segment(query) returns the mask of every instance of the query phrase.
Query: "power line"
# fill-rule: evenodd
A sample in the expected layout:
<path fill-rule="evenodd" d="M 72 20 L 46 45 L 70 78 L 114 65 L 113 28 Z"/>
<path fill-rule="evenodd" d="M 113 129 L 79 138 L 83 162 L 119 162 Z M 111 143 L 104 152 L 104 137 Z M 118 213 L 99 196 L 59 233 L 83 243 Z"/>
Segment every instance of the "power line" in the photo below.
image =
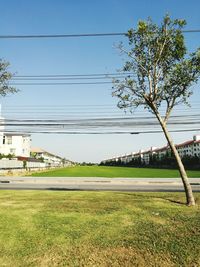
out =
<path fill-rule="evenodd" d="M 112 82 L 76 82 L 62 83 L 58 83 L 54 82 L 56 83 L 10 83 L 8 84 L 12 86 L 21 85 L 19 86 L 24 85 L 22 86 L 27 85 L 40 85 L 38 86 L 47 85 L 89 85 L 104 84 L 112 84 Z"/>
<path fill-rule="evenodd" d="M 65 74 L 45 75 L 17 75 L 13 77 L 11 83 L 9 84 L 13 86 L 26 85 L 40 85 L 38 86 L 47 85 L 87 85 L 106 84 L 110 84 L 113 82 L 109 81 L 99 81 L 89 82 L 91 81 L 83 82 L 77 82 L 76 80 L 105 80 L 117 78 L 117 79 L 124 78 L 128 75 L 130 76 L 134 75 L 130 73 L 120 73 L 104 74 L 106 73 L 100 74 L 101 73 L 93 74 L 95 73 L 91 74 L 71 74 L 73 75 L 68 74 L 64 75 Z M 74 80 L 76 81 L 70 82 L 47 82 L 50 81 L 62 81 L 65 80 Z M 32 82 L 22 82 L 20 81 L 30 81 Z M 46 81 L 44 82 L 37 82 L 39 81 Z"/>
<path fill-rule="evenodd" d="M 34 105 L 26 105 L 22 104 L 24 105 L 7 105 L 6 108 L 4 106 L 3 109 L 7 110 L 7 108 L 19 108 L 23 107 L 22 108 L 26 107 L 30 108 L 34 107 L 35 108 L 42 107 L 46 108 L 44 107 L 71 107 L 69 108 L 74 107 L 93 107 L 91 108 L 96 107 L 115 107 L 115 105 L 109 104 L 73 104 L 57 105 L 54 104 L 50 105 L 43 105 L 45 104 L 37 105 L 38 104 Z"/>
<path fill-rule="evenodd" d="M 116 129 L 126 128 L 131 129 L 143 129 L 152 127 L 159 126 L 159 124 L 153 116 L 149 118 L 145 117 L 144 119 L 138 118 L 107 118 L 102 118 L 96 119 L 76 119 L 54 120 L 21 120 L 23 119 L 17 120 L 11 120 L 1 121 L 1 126 L 14 127 L 27 127 L 23 130 L 26 131 L 33 127 L 36 129 L 41 128 L 48 128 L 52 130 L 57 129 L 63 131 L 67 129 L 73 130 L 74 129 L 78 130 L 82 129 L 87 130 L 94 129 L 98 130 L 99 129 L 113 129 L 113 127 Z M 200 125 L 199 115 L 188 116 L 187 117 L 177 116 L 172 117 L 168 124 L 172 126 L 184 125 L 184 129 L 189 129 L 186 127 L 193 125 Z"/>
<path fill-rule="evenodd" d="M 40 122 L 46 122 L 57 123 L 57 122 L 61 123 L 83 121 L 103 121 L 101 120 L 107 121 L 114 120 L 112 121 L 123 120 L 131 121 L 140 120 L 156 120 L 156 117 L 154 116 L 137 116 L 135 117 L 114 117 L 116 118 L 110 117 L 97 118 L 85 119 L 0 119 L 0 122 Z M 189 121 L 191 121 L 191 119 L 197 118 L 199 121 L 200 115 L 200 114 L 192 114 L 188 115 L 184 115 L 184 117 L 181 115 L 173 115 L 169 118 L 172 119 L 182 119 L 184 123 L 186 120 L 186 118 L 190 120 Z"/>
<path fill-rule="evenodd" d="M 134 73 L 128 72 L 120 72 L 118 73 L 98 73 L 94 74 L 96 73 L 86 74 L 48 74 L 32 75 L 14 75 L 13 77 L 21 78 L 25 78 L 27 77 L 31 78 L 44 77 L 48 78 L 49 77 L 82 77 L 99 76 L 109 76 L 113 75 L 111 76 L 126 75 L 130 75 Z"/>
<path fill-rule="evenodd" d="M 57 131 L 53 132 L 49 131 L 29 131 L 25 132 L 30 134 L 32 133 L 37 134 L 60 134 L 77 135 L 101 135 L 108 134 L 106 135 L 113 134 L 144 134 L 159 133 L 163 133 L 163 131 L 161 130 L 154 131 L 154 130 L 152 131 L 134 131 L 136 132 L 130 131 L 117 131 L 95 132 L 71 131 L 65 131 L 61 132 Z M 196 131 L 200 131 L 200 128 L 196 128 L 192 129 L 185 129 L 169 130 L 169 132 L 187 132 Z M 5 132 L 8 133 L 16 133 L 16 132 L 16 131 L 9 130 Z M 17 132 L 18 133 L 22 133 L 22 132 Z M 2 132 L 1 130 L 0 132 Z M 23 133 L 24 134 L 24 131 Z"/>
<path fill-rule="evenodd" d="M 199 33 L 200 31 L 200 29 L 196 29 L 192 30 L 193 29 L 189 30 L 182 30 L 183 33 Z"/>
<path fill-rule="evenodd" d="M 83 120 L 81 119 L 90 120 L 97 119 L 102 120 L 111 118 L 116 120 L 121 118 L 125 119 L 136 120 L 146 119 L 147 120 L 151 119 L 153 115 L 146 111 L 138 109 L 139 110 L 133 110 L 133 112 L 125 112 L 117 108 L 116 105 L 106 104 L 93 104 L 85 105 L 87 104 L 73 105 L 72 104 L 66 105 L 54 105 L 19 105 L 3 107 L 3 114 L 8 118 L 4 120 L 6 121 L 14 119 L 20 121 L 24 119 L 29 120 L 58 120 Z M 170 121 L 174 118 L 179 118 L 183 119 L 183 120 L 187 118 L 194 119 L 194 118 L 198 119 L 200 115 L 198 114 L 200 113 L 199 102 L 196 102 L 196 104 L 190 108 L 191 107 L 179 107 L 174 110 L 172 116 L 170 116 Z M 161 107 L 160 112 L 164 117 L 165 111 L 165 107 Z"/>
<path fill-rule="evenodd" d="M 61 108 L 60 107 L 64 108 L 69 107 L 81 107 L 85 108 L 92 107 L 90 108 L 97 107 L 116 107 L 116 105 L 115 104 L 111 104 L 107 103 L 108 104 L 60 104 L 62 105 L 54 104 L 32 104 L 28 105 L 24 104 L 16 105 L 9 105 L 3 106 L 3 109 L 7 110 L 7 108 L 26 108 L 24 107 L 31 108 L 37 108 L 42 107 L 44 108 L 49 107 L 53 107 L 53 108 L 57 107 Z M 192 102 L 199 106 L 200 102 L 200 101 L 196 100 L 193 100 Z"/>
<path fill-rule="evenodd" d="M 129 123 L 126 125 L 126 123 L 117 122 L 110 124 L 110 122 L 106 124 L 103 122 L 105 124 L 100 123 L 99 125 L 97 122 L 92 122 L 94 123 L 78 123 L 77 125 L 73 123 L 44 123 L 40 124 L 28 123 L 8 123 L 0 125 L 2 126 L 11 126 L 20 127 L 24 126 L 31 127 L 42 127 L 46 126 L 50 127 L 57 126 L 55 127 L 62 126 L 64 127 L 69 126 L 74 126 L 78 127 L 82 126 L 87 127 L 99 127 L 99 126 L 103 127 L 108 126 L 112 127 L 115 126 L 119 126 L 120 128 L 125 126 L 159 126 L 159 123 L 157 122 L 134 122 L 133 124 Z M 196 122 L 191 121 L 185 122 L 186 121 L 182 121 L 180 122 L 169 122 L 168 125 L 189 125 L 200 124 L 200 121 L 196 121 Z"/>
<path fill-rule="evenodd" d="M 127 36 L 127 32 L 112 32 L 110 33 L 90 33 L 72 34 L 46 34 L 20 35 L 0 35 L 0 39 L 33 39 L 38 38 L 36 39 L 43 38 L 73 38 L 92 37 L 100 37 L 123 36 Z M 200 31 L 200 29 L 190 29 L 186 30 L 182 30 L 183 33 L 199 33 Z"/>
<path fill-rule="evenodd" d="M 54 77 L 46 78 L 12 78 L 12 81 L 47 81 L 45 80 L 49 81 L 54 80 L 52 81 L 56 80 L 60 81 L 65 80 L 95 80 L 108 79 L 112 79 L 117 78 L 117 79 L 121 78 L 125 78 L 125 76 L 116 76 L 118 77 L 114 76 L 116 77 L 86 77 L 88 78 L 84 77 L 75 77 L 77 78 L 69 77 L 61 77 L 63 78 L 58 77 L 52 78 Z"/>
<path fill-rule="evenodd" d="M 107 114 L 109 115 L 103 114 L 97 114 L 87 115 L 82 116 L 78 114 L 40 114 L 42 115 L 38 114 L 32 113 L 30 114 L 25 114 L 28 116 L 23 116 L 22 121 L 25 120 L 36 121 L 43 120 L 52 121 L 56 120 L 61 121 L 66 120 L 84 120 L 88 121 L 96 119 L 97 120 L 107 120 L 111 119 L 114 120 L 118 120 L 120 115 L 122 114 Z M 19 116 L 15 116 L 15 114 L 13 113 L 15 117 L 8 116 L 8 119 L 5 121 L 9 121 L 9 119 L 14 120 L 16 121 L 19 117 L 21 118 L 22 117 L 19 113 Z M 130 117 L 122 117 L 120 118 L 121 120 L 124 119 L 129 120 L 127 119 L 134 120 L 139 120 L 139 117 L 134 117 L 128 116 Z M 149 120 L 152 118 L 150 117 L 146 117 L 145 120 Z M 192 118 L 194 121 L 194 117 L 189 117 L 189 116 L 187 117 L 191 120 Z M 198 120 L 198 117 L 196 117 L 196 120 Z M 22 119 L 19 119 L 19 123 L 21 120 Z M 184 122 L 184 117 L 182 119 Z"/>
<path fill-rule="evenodd" d="M 100 109 L 104 110 L 116 108 L 118 111 L 121 109 L 116 106 L 117 102 L 116 104 L 104 105 L 95 104 L 91 105 L 76 104 L 62 105 L 54 105 L 56 104 L 48 105 L 25 105 L 11 106 L 7 106 L 2 108 L 5 112 L 11 110 L 16 110 L 14 111 L 21 110 L 33 110 L 34 112 L 34 109 L 39 110 L 49 110 L 53 111 L 55 110 L 64 111 L 68 109 L 71 111 L 75 110 L 76 111 L 80 109 L 85 111 L 86 110 L 90 111 L 92 108 L 92 112 L 93 111 L 95 107 L 98 111 Z M 191 107 L 187 106 L 182 107 L 180 106 L 173 110 L 187 110 L 200 109 L 200 103 L 191 102 L 192 106 Z M 165 107 L 161 107 L 160 110 L 165 110 Z M 144 109 L 143 112 L 145 112 Z"/>
<path fill-rule="evenodd" d="M 42 38 L 72 38 L 89 37 L 100 37 L 117 36 L 126 36 L 127 34 L 128 33 L 119 32 L 115 32 L 117 33 L 111 32 L 113 33 L 95 33 L 77 34 L 48 34 L 30 35 L 0 35 L 0 39 L 25 39 Z"/>
<path fill-rule="evenodd" d="M 54 106 L 47 108 L 38 107 L 32 108 L 14 108 L 3 110 L 3 114 L 13 114 L 11 113 L 17 114 L 21 114 L 26 113 L 26 115 L 29 114 L 35 114 L 39 113 L 44 114 L 53 114 L 80 115 L 78 114 L 83 115 L 85 114 L 90 115 L 99 114 L 97 115 L 106 114 L 120 114 L 125 116 L 126 117 L 135 117 L 140 114 L 151 114 L 148 112 L 142 111 L 138 111 L 134 113 L 130 113 L 128 112 L 126 113 L 122 110 L 116 107 L 111 107 L 99 108 L 94 106 L 93 108 L 78 108 L 70 107 L 70 106 L 65 108 L 59 107 L 52 107 Z M 187 111 L 194 112 L 198 112 L 200 111 L 200 107 L 193 107 L 188 109 L 180 108 L 173 111 L 176 112 L 187 112 L 184 116 L 187 115 L 191 115 L 189 116 L 193 115 Z M 165 108 L 161 109 L 160 108 L 160 113 L 165 112 Z M 183 113 L 181 115 L 183 118 Z M 147 118 L 150 117 L 146 115 Z"/>

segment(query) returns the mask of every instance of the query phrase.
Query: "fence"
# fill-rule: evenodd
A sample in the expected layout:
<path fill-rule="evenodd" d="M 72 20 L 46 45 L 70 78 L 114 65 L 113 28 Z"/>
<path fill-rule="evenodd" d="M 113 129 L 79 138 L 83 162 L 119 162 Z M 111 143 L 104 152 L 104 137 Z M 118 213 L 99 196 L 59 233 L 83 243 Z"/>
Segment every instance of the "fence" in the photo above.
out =
<path fill-rule="evenodd" d="M 30 169 L 37 168 L 46 168 L 47 166 L 47 164 L 46 163 L 38 162 L 28 162 L 24 163 L 23 161 L 15 160 L 2 159 L 1 161 L 0 159 L 0 169 L 4 170 L 7 169 L 5 170 L 14 169 L 19 169 L 32 168 Z"/>

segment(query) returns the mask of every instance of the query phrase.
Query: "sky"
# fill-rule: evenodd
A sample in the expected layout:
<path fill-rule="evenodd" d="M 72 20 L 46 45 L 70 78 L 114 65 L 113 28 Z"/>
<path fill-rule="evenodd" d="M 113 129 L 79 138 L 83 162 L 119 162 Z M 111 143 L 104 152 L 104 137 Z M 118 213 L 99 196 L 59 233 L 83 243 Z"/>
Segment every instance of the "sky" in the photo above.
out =
<path fill-rule="evenodd" d="M 198 0 L 185 1 L 179 0 L 122 0 L 83 0 L 41 0 L 28 1 L 22 0 L 1 0 L 1 11 L 0 22 L 1 26 L 0 35 L 65 34 L 125 32 L 129 29 L 136 27 L 138 20 L 144 20 L 150 17 L 157 23 L 161 22 L 163 17 L 167 12 L 173 18 L 181 18 L 186 19 L 187 23 L 186 29 L 200 29 L 200 18 L 199 14 L 200 4 Z M 0 39 L 0 57 L 10 62 L 10 71 L 18 75 L 38 75 L 65 74 L 69 75 L 78 74 L 114 73 L 123 66 L 123 60 L 115 46 L 121 41 L 126 42 L 125 37 L 121 36 L 104 37 L 45 39 Z M 2 115 L 6 118 L 57 118 L 68 119 L 74 117 L 83 118 L 85 113 L 91 117 L 99 114 L 107 116 L 113 114 L 125 116 L 123 112 L 117 109 L 117 99 L 112 97 L 112 84 L 101 84 L 89 85 L 77 84 L 75 85 L 21 85 L 17 86 L 20 90 L 17 94 L 8 96 L 0 99 L 2 106 Z M 99 162 L 104 159 L 148 148 L 152 146 L 157 147 L 165 145 L 166 141 L 162 133 L 157 134 L 121 135 L 90 135 L 86 134 L 80 135 L 32 134 L 32 146 L 40 147 L 50 152 L 74 161 Z M 185 34 L 188 50 L 193 51 L 200 46 L 200 33 Z M 192 138 L 193 134 L 199 134 L 199 132 L 172 133 L 175 143 L 179 143 Z M 193 108 L 197 110 L 200 101 L 199 84 L 193 87 L 194 93 L 190 100 Z M 183 106 L 179 112 L 187 111 Z M 141 115 L 146 115 L 145 110 Z"/>

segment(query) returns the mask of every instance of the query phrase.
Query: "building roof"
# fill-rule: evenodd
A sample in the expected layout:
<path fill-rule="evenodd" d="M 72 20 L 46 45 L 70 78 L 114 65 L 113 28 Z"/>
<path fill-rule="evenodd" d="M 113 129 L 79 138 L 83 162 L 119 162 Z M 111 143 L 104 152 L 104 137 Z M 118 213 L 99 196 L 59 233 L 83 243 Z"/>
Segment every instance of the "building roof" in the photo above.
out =
<path fill-rule="evenodd" d="M 32 147 L 31 150 L 31 152 L 36 153 L 45 153 L 49 155 L 57 158 L 62 159 L 61 157 L 53 154 L 38 147 Z"/>
<path fill-rule="evenodd" d="M 38 147 L 31 147 L 31 152 L 35 153 L 33 152 L 38 153 L 46 152 L 46 151 Z"/>
<path fill-rule="evenodd" d="M 200 143 L 200 140 L 194 141 L 196 140 L 190 140 L 183 143 L 179 144 L 177 144 L 176 147 L 184 147 L 182 146 L 193 144 Z"/>
<path fill-rule="evenodd" d="M 170 147 L 168 146 L 164 146 L 160 148 L 156 148 L 155 150 L 152 151 L 155 152 L 164 151 L 168 149 Z"/>
<path fill-rule="evenodd" d="M 176 145 L 176 147 L 183 147 L 183 146 L 192 144 L 194 141 L 192 140 L 188 140 L 190 141 L 186 141 L 182 143 Z"/>
<path fill-rule="evenodd" d="M 12 132 L 14 133 L 8 132 L 9 133 L 4 132 L 3 135 L 8 136 L 18 136 L 27 137 L 31 136 L 31 134 L 21 133 L 16 133 Z"/>

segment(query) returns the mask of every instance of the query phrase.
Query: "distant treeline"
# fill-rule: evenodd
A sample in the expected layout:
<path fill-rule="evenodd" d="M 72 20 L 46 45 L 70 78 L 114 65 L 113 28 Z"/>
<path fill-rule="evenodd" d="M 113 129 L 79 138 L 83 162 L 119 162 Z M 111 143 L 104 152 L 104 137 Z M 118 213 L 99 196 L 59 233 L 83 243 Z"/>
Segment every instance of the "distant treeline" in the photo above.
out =
<path fill-rule="evenodd" d="M 157 155 L 153 155 L 149 157 L 149 162 L 148 164 L 144 162 L 145 161 L 141 158 L 133 159 L 127 163 L 123 162 L 119 159 L 118 161 L 115 160 L 104 163 L 102 162 L 99 164 L 102 166 L 112 166 L 131 167 L 141 167 L 160 168 L 168 168 L 173 169 L 177 168 L 177 164 L 175 158 L 171 155 L 167 155 L 160 158 L 159 159 Z M 186 169 L 194 169 L 199 170 L 200 168 L 200 157 L 196 156 L 184 156 L 183 158 L 182 156 L 182 161 Z"/>

